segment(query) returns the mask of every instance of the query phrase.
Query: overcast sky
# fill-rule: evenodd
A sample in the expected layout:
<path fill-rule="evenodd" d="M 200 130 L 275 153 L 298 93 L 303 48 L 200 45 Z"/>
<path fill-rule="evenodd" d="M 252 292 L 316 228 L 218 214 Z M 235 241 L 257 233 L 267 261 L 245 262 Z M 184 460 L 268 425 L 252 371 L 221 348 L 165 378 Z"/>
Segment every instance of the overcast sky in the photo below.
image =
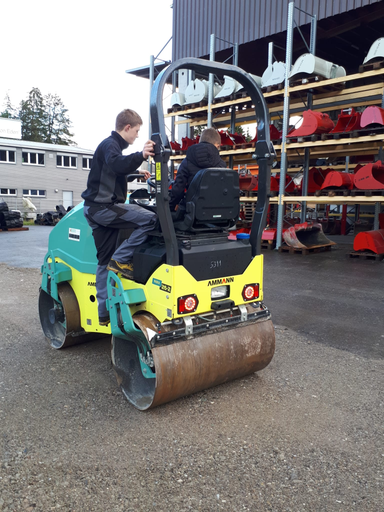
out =
<path fill-rule="evenodd" d="M 0 32 L 1 64 L 0 93 L 0 109 L 3 110 L 5 95 L 9 94 L 13 106 L 18 106 L 21 100 L 26 98 L 33 87 L 39 88 L 42 94 L 55 93 L 62 99 L 72 123 L 73 138 L 80 147 L 93 150 L 112 131 L 117 113 L 126 108 L 132 108 L 142 116 L 144 123 L 139 137 L 130 150 L 140 151 L 148 136 L 149 98 L 148 80 L 129 75 L 124 71 L 149 64 L 150 55 L 157 55 L 172 35 L 172 0 L 113 0 L 98 2 L 87 0 L 68 0 L 64 2 L 53 0 L 25 0 L 7 1 L 3 0 L 1 7 L 2 26 Z M 171 60 L 171 42 L 159 57 L 165 60 Z"/>

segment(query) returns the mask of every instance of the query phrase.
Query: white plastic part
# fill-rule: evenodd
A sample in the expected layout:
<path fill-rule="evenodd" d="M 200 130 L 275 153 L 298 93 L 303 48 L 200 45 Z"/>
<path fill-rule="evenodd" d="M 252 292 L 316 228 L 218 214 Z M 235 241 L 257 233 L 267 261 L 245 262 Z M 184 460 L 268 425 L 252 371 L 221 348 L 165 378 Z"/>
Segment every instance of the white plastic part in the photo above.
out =
<path fill-rule="evenodd" d="M 207 80 L 194 79 L 196 80 L 191 81 L 187 87 L 185 91 L 185 104 L 197 103 L 208 99 L 209 83 Z M 217 95 L 221 89 L 221 85 L 215 83 L 213 90 L 213 98 Z"/>
<path fill-rule="evenodd" d="M 231 77 L 223 75 L 225 80 L 223 85 L 221 89 L 215 97 L 216 98 L 221 98 L 229 96 L 243 89 L 244 89 L 243 85 Z M 257 76 L 258 75 L 248 74 L 252 77 L 259 87 L 261 87 L 261 77 Z"/>
<path fill-rule="evenodd" d="M 185 101 L 185 95 L 182 93 L 178 92 L 174 92 L 171 97 L 171 106 L 180 106 L 184 105 Z"/>
<path fill-rule="evenodd" d="M 36 206 L 33 204 L 31 200 L 26 197 L 23 197 L 22 200 L 24 209 L 34 212 L 38 211 L 37 210 Z"/>
<path fill-rule="evenodd" d="M 379 58 L 384 58 L 384 38 L 379 38 L 372 44 L 368 53 L 366 57 L 363 62 L 363 64 L 365 64 L 370 61 Z"/>
<path fill-rule="evenodd" d="M 300 56 L 296 61 L 289 76 L 290 79 L 308 78 L 310 76 L 320 76 L 326 79 L 329 79 L 346 76 L 346 72 L 345 68 L 315 56 L 309 52 Z"/>
<path fill-rule="evenodd" d="M 230 96 L 235 93 L 242 87 L 240 83 L 233 78 L 228 76 L 224 76 L 224 82 L 223 86 L 216 96 L 214 97 L 216 98 L 220 98 Z"/>
<path fill-rule="evenodd" d="M 259 87 L 261 87 L 262 83 L 262 81 L 261 77 L 249 73 L 249 76 L 251 76 Z M 239 90 L 243 89 L 243 87 L 240 83 L 240 87 Z"/>
<path fill-rule="evenodd" d="M 261 87 L 264 88 L 270 86 L 278 85 L 284 82 L 285 76 L 285 71 L 286 67 L 284 62 L 276 61 L 271 65 L 269 65 L 262 75 L 261 80 Z"/>

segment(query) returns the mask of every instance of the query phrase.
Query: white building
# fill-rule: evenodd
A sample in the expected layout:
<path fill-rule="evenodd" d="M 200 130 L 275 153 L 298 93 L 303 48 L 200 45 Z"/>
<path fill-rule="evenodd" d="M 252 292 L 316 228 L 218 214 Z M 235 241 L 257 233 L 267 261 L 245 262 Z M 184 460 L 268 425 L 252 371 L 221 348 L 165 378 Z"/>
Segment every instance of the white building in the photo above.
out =
<path fill-rule="evenodd" d="M 93 155 L 93 151 L 77 147 L 33 142 L 21 140 L 21 121 L 12 119 L 0 118 L 0 201 L 6 201 L 10 209 L 17 209 L 23 211 L 23 196 L 29 198 L 37 208 L 37 214 L 56 209 L 56 205 L 73 206 L 82 201 L 81 194 L 85 189 Z"/>

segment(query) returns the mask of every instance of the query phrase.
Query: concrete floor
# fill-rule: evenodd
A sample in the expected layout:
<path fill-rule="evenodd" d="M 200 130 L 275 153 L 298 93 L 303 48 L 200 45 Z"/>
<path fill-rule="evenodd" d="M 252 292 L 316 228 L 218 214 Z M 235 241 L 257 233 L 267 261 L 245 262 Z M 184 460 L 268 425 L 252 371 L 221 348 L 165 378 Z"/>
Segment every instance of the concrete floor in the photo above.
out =
<path fill-rule="evenodd" d="M 283 253 L 263 250 L 265 261 L 264 290 L 266 303 L 272 312 L 274 324 L 288 327 L 294 331 L 308 336 L 314 341 L 359 354 L 378 358 L 384 356 L 384 261 L 352 259 L 347 256 L 353 249 L 353 238 L 347 236 L 334 239 L 338 243 L 329 251 L 307 255 Z"/>
<path fill-rule="evenodd" d="M 331 237 L 337 244 L 329 251 L 307 255 L 283 253 L 263 249 L 265 264 L 264 286 L 265 302 L 272 312 L 274 324 L 307 336 L 313 341 L 345 350 L 364 356 L 379 358 L 384 356 L 384 295 L 383 291 L 384 277 L 384 261 L 353 259 L 346 257 L 352 250 L 353 236 Z M 33 268 L 40 268 L 47 250 L 49 233 L 53 228 L 48 226 L 31 226 L 28 231 L 12 232 L 0 232 L 0 262 L 16 267 Z"/>

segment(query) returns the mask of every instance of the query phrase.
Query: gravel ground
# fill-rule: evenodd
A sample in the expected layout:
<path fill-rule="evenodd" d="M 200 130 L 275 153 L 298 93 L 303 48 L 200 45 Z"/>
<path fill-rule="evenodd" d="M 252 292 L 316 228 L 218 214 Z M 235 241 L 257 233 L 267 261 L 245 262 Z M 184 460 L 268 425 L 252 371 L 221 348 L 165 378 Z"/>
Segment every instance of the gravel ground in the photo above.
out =
<path fill-rule="evenodd" d="M 260 373 L 174 402 L 145 413 L 135 410 L 119 392 L 111 366 L 109 339 L 58 351 L 52 350 L 42 334 L 37 312 L 37 302 L 40 273 L 35 269 L 13 268 L 0 263 L 0 511 L 63 511 L 214 511 L 382 511 L 384 502 L 383 389 L 383 359 L 364 357 L 318 343 L 281 326 L 276 326 L 277 350 L 272 363 Z"/>

